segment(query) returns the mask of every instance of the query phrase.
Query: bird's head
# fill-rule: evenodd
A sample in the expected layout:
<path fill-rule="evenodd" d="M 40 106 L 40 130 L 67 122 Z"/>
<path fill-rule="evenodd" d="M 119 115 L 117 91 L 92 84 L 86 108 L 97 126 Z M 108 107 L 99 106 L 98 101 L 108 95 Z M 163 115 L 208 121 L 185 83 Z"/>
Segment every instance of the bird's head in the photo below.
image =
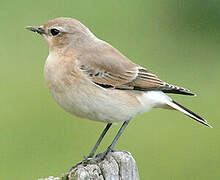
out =
<path fill-rule="evenodd" d="M 41 26 L 28 26 L 25 28 L 31 31 L 36 32 L 44 37 L 48 45 L 50 50 L 56 49 L 60 49 L 71 46 L 73 47 L 77 47 L 79 48 L 86 44 L 88 45 L 91 40 L 92 39 L 96 38 L 90 31 L 89 29 L 77 20 L 76 19 L 60 17 L 49 21 L 43 25 Z"/>

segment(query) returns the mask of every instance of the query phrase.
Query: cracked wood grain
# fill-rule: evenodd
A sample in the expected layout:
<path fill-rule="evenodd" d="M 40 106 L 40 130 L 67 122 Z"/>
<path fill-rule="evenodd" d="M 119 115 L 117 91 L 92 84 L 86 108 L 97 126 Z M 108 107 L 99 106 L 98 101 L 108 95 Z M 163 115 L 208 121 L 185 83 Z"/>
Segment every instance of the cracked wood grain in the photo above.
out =
<path fill-rule="evenodd" d="M 130 153 L 126 151 L 113 151 L 115 152 L 110 152 L 103 160 L 99 161 L 92 161 L 86 164 L 81 164 L 77 166 L 68 173 L 61 178 L 63 180 L 139 180 L 139 176 L 138 171 L 135 160 L 134 159 Z M 60 180 L 60 178 L 53 178 L 53 176 L 49 176 L 51 177 L 43 179 L 38 179 L 41 180 Z"/>
<path fill-rule="evenodd" d="M 123 151 L 116 151 L 109 153 L 107 157 L 103 160 L 99 162 L 85 165 L 79 165 L 69 173 L 69 180 L 121 180 L 139 180 L 139 176 L 136 164 L 134 159 L 129 152 Z"/>

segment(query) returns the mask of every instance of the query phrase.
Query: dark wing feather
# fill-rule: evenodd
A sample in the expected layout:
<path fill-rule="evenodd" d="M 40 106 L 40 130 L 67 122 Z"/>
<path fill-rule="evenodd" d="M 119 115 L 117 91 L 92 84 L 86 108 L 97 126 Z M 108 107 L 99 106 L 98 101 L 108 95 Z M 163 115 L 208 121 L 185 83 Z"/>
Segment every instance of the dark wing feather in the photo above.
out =
<path fill-rule="evenodd" d="M 192 93 L 187 89 L 177 86 L 171 85 L 159 79 L 156 75 L 149 72 L 146 69 L 142 68 L 141 69 L 137 69 L 139 70 L 138 75 L 134 81 L 129 83 L 128 85 L 131 85 L 135 88 L 133 89 L 145 91 L 150 90 L 159 90 L 164 92 L 167 93 L 181 94 L 188 95 L 196 95 Z"/>

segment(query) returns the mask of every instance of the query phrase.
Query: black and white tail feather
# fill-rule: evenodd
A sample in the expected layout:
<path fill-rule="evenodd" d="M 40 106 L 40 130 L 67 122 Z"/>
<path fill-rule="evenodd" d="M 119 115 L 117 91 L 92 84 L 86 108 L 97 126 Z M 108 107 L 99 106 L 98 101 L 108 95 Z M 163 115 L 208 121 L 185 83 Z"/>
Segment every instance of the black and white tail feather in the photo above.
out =
<path fill-rule="evenodd" d="M 200 116 L 196 114 L 187 108 L 183 106 L 175 101 L 171 99 L 170 99 L 166 104 L 173 109 L 177 110 L 183 113 L 193 119 L 199 122 L 200 123 L 204 124 L 204 125 L 209 127 L 212 128 L 212 126 L 208 124 L 208 122 Z M 180 94 L 185 95 L 195 96 L 197 95 L 193 93 L 189 90 L 185 88 L 168 84 L 169 83 L 164 83 L 166 84 L 162 87 L 167 87 L 164 89 L 160 89 L 163 91 L 161 92 L 168 93 Z"/>
<path fill-rule="evenodd" d="M 204 125 L 209 127 L 212 128 L 212 126 L 208 124 L 208 122 L 204 119 L 198 115 L 187 108 L 185 107 L 173 100 L 162 91 L 148 91 L 146 94 L 147 98 L 148 96 L 147 100 L 155 103 L 155 106 L 153 107 L 159 107 L 167 109 L 171 109 L 179 111 L 183 113 L 193 119 Z M 174 87 L 176 87 L 175 85 Z"/>
<path fill-rule="evenodd" d="M 184 114 L 197 121 L 200 123 L 204 124 L 204 125 L 209 127 L 212 128 L 212 126 L 208 124 L 208 122 L 204 119 L 187 108 L 181 105 L 175 101 L 171 100 L 172 101 L 168 101 L 167 104 L 168 105 L 174 109 L 184 113 Z"/>

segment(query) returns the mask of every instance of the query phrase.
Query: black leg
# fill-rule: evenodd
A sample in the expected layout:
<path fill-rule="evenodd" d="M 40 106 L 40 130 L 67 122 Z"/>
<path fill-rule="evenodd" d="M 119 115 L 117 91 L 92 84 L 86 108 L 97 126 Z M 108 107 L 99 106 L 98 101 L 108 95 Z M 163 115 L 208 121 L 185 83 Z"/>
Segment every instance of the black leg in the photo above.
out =
<path fill-rule="evenodd" d="M 102 158 L 101 159 L 105 157 L 109 152 L 113 150 L 116 143 L 123 132 L 127 126 L 130 120 L 126 121 L 125 121 L 118 132 L 116 136 L 109 147 L 107 149 L 104 153 L 98 155 L 98 158 Z"/>
<path fill-rule="evenodd" d="M 101 160 L 111 151 L 112 151 L 116 143 L 123 132 L 124 130 L 127 126 L 130 120 L 126 121 L 125 121 L 118 132 L 116 136 L 109 147 L 107 149 L 104 153 L 98 154 L 95 159 L 95 161 L 100 160 Z M 94 147 L 87 158 L 81 162 L 77 164 L 70 169 L 70 171 L 76 167 L 81 164 L 88 163 L 88 158 L 92 158 L 94 155 L 94 154 L 102 140 L 109 129 L 111 127 L 112 123 L 108 123 L 102 133 Z"/>
<path fill-rule="evenodd" d="M 84 157 L 86 158 L 82 161 L 78 163 L 72 167 L 71 167 L 70 171 L 71 171 L 79 165 L 81 164 L 88 163 L 90 160 L 87 158 L 92 158 L 94 155 L 98 147 L 105 135 L 109 129 L 111 127 L 112 123 L 108 123 L 103 131 L 95 145 L 92 150 L 88 156 L 89 157 Z"/>
<path fill-rule="evenodd" d="M 108 123 L 103 131 L 95 145 L 90 153 L 87 158 L 92 158 L 94 155 L 98 147 L 105 135 L 109 129 L 111 127 L 112 123 Z"/>

